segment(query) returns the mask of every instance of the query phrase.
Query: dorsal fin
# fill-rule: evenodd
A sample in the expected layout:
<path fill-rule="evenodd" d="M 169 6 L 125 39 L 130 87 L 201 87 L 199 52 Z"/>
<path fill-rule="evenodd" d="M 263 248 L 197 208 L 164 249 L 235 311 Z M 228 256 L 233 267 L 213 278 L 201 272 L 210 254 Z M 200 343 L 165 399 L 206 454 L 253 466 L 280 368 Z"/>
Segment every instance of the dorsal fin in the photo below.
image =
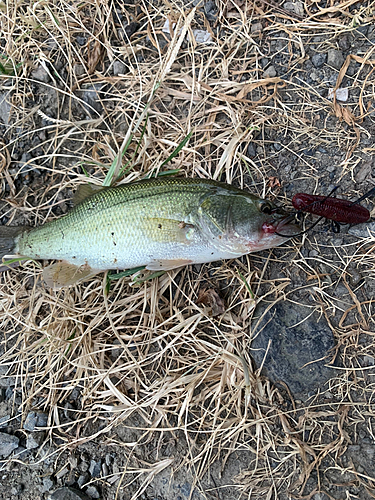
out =
<path fill-rule="evenodd" d="M 105 187 L 96 185 L 94 184 L 83 184 L 79 185 L 73 197 L 73 205 L 75 206 L 82 202 L 83 200 L 104 189 L 105 189 Z"/>

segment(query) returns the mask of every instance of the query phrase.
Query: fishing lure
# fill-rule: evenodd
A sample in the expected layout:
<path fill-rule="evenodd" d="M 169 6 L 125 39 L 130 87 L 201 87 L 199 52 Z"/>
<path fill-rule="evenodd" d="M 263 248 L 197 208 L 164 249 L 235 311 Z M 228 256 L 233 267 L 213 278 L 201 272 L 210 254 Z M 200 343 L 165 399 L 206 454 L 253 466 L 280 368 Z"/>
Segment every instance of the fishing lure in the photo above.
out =
<path fill-rule="evenodd" d="M 335 198 L 331 196 L 337 187 L 327 196 L 315 195 L 304 193 L 297 193 L 292 200 L 293 207 L 300 212 L 306 212 L 320 217 L 315 223 L 305 230 L 293 236 L 297 236 L 305 233 L 314 227 L 324 218 L 332 221 L 332 230 L 337 233 L 340 231 L 340 224 L 357 224 L 367 222 L 370 218 L 370 213 L 367 208 L 358 204 L 375 193 L 375 187 L 370 190 L 357 200 L 353 202 L 347 200 Z"/>

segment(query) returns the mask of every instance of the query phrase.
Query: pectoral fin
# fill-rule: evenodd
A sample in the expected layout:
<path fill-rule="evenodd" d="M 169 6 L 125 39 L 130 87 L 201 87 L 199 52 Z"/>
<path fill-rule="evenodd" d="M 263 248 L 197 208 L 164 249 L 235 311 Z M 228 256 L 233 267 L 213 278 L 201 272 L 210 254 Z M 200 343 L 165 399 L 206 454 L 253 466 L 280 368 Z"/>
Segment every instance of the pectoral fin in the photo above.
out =
<path fill-rule="evenodd" d="M 160 218 L 149 218 L 145 219 L 145 223 L 151 230 L 152 238 L 154 241 L 167 242 L 175 242 L 189 244 L 196 227 L 192 224 L 186 223 L 182 221 L 172 219 Z"/>
<path fill-rule="evenodd" d="M 43 277 L 46 285 L 54 289 L 61 289 L 59 288 L 70 286 L 84 279 L 88 279 L 102 271 L 94 269 L 88 266 L 77 266 L 64 261 L 47 266 L 43 271 Z"/>
<path fill-rule="evenodd" d="M 146 266 L 146 269 L 154 271 L 165 270 L 170 270 L 190 264 L 194 261 L 191 260 L 185 259 L 158 259 L 153 261 Z"/>

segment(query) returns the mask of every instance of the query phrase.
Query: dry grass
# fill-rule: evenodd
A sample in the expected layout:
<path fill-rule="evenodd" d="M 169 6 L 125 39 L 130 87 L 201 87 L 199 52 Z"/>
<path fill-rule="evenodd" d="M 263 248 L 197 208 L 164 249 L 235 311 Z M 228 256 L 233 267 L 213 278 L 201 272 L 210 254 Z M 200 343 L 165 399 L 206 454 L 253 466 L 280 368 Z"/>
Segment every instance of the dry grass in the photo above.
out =
<path fill-rule="evenodd" d="M 169 273 L 137 285 L 132 277 L 112 282 L 106 294 L 106 277 L 100 276 L 87 283 L 54 293 L 43 286 L 40 267 L 31 261 L 1 275 L 0 316 L 3 335 L 1 364 L 9 368 L 5 376 L 15 376 L 24 416 L 33 407 L 48 412 L 48 439 L 64 438 L 58 452 L 102 436 L 110 437 L 115 426 L 136 413 L 144 420 L 144 434 L 149 440 L 167 431 L 183 430 L 189 445 L 183 465 L 193 469 L 198 483 L 217 458 L 224 464 L 234 450 L 248 450 L 255 459 L 237 480 L 239 490 L 252 498 L 276 498 L 281 490 L 301 499 L 308 479 L 328 457 L 339 470 L 338 458 L 350 441 L 348 430 L 365 421 L 371 428 L 373 381 L 359 360 L 374 355 L 374 342 L 361 343 L 362 336 L 373 337 L 373 299 L 363 300 L 359 288 L 348 284 L 349 268 L 364 268 L 369 279 L 374 279 L 374 241 L 371 237 L 361 245 L 349 245 L 334 259 L 304 257 L 299 243 L 285 248 L 285 252 L 211 266 Z M 1 186 L 10 185 L 4 197 L 3 220 L 10 223 L 39 224 L 65 210 L 73 189 L 88 179 L 102 185 L 112 164 L 115 168 L 113 180 L 128 160 L 131 167 L 119 180 L 123 183 L 155 173 L 188 133 L 192 138 L 165 168 L 181 170 L 182 175 L 215 178 L 247 186 L 260 195 L 285 199 L 271 177 L 277 169 L 277 153 L 266 155 L 264 137 L 278 134 L 289 140 L 282 148 L 298 163 L 298 178 L 318 186 L 322 173 L 300 153 L 305 147 L 337 145 L 346 154 L 340 165 L 343 179 L 351 180 L 365 148 L 359 144 L 360 134 L 370 135 L 361 125 L 374 97 L 373 77 L 374 57 L 372 50 L 364 54 L 348 88 L 357 97 L 346 107 L 322 97 L 319 86 L 309 87 L 300 76 L 287 77 L 306 57 L 305 50 L 315 34 L 325 34 L 322 51 L 335 46 L 334 36 L 351 32 L 358 23 L 373 22 L 373 2 L 362 2 L 352 14 L 353 0 L 316 8 L 308 2 L 301 17 L 267 2 L 218 1 L 218 22 L 214 32 L 198 8 L 184 8 L 178 1 L 142 2 L 139 9 L 122 9 L 123 23 L 140 22 L 136 37 L 119 28 L 119 12 L 110 1 L 0 2 L 3 39 L 2 51 L 15 76 L 2 75 L 2 88 L 11 91 L 11 122 L 1 147 Z M 288 396 L 253 370 L 248 354 L 254 308 L 262 299 L 274 303 L 294 293 L 288 287 L 291 279 L 265 280 L 266 269 L 276 265 L 297 270 L 312 290 L 315 308 L 325 316 L 338 343 L 342 367 L 319 396 L 296 409 L 288 405 Z M 262 75 L 263 38 L 279 40 L 283 51 L 289 51 L 289 72 L 282 78 Z M 209 284 L 222 283 L 228 292 L 226 314 L 212 319 L 207 307 L 197 302 L 202 281 Z M 163 459 L 144 468 L 128 470 L 143 477 L 137 496 L 144 490 L 158 472 L 172 463 Z M 65 400 L 77 388 L 82 397 L 76 420 L 63 418 Z M 9 159 L 37 136 L 40 140 L 26 152 L 34 154 L 16 169 Z M 342 309 L 332 294 L 339 283 L 347 285 L 349 306 Z M 334 114 L 342 120 L 321 129 L 316 126 L 319 113 Z M 192 30 L 199 27 L 212 33 L 211 43 L 196 43 Z M 256 164 L 247 154 L 247 145 L 254 140 L 263 151 Z M 94 84 L 99 91 L 100 105 L 87 101 L 83 91 Z M 33 80 L 31 68 L 42 66 L 50 78 L 43 84 Z M 125 74 L 114 76 L 111 68 L 116 61 L 127 61 Z M 22 179 L 35 166 L 41 172 L 26 186 Z M 85 426 L 88 421 L 104 424 L 90 435 Z M 167 18 L 175 25 L 170 36 L 161 30 Z M 262 20 L 264 28 L 262 34 L 251 32 L 251 25 Z M 370 479 L 357 474 L 357 481 L 368 486 Z M 321 242 L 310 236 L 310 244 L 320 249 Z M 321 271 L 320 264 L 331 269 L 331 277 Z M 197 439 L 203 431 L 207 440 Z M 77 44 L 76 36 L 86 39 Z"/>

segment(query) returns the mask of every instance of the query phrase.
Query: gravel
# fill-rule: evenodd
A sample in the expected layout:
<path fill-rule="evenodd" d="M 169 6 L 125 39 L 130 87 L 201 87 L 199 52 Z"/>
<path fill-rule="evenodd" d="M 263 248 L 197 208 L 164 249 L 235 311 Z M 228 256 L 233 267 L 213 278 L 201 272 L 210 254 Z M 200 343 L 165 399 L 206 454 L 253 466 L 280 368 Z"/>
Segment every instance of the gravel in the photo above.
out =
<path fill-rule="evenodd" d="M 339 70 L 342 66 L 345 60 L 345 59 L 341 51 L 335 49 L 331 49 L 328 51 L 327 58 L 327 64 L 332 67 Z"/>
<path fill-rule="evenodd" d="M 327 54 L 325 53 L 317 53 L 312 56 L 311 61 L 314 67 L 316 68 L 320 68 L 326 63 L 327 59 Z"/>
<path fill-rule="evenodd" d="M 15 436 L 6 434 L 4 433 L 0 433 L 0 455 L 4 457 L 5 458 L 9 456 L 19 445 L 19 438 Z"/>
<path fill-rule="evenodd" d="M 48 500 L 90 500 L 90 497 L 84 493 L 78 490 L 74 489 L 70 487 L 64 487 L 57 490 L 53 493 L 48 496 Z"/>

